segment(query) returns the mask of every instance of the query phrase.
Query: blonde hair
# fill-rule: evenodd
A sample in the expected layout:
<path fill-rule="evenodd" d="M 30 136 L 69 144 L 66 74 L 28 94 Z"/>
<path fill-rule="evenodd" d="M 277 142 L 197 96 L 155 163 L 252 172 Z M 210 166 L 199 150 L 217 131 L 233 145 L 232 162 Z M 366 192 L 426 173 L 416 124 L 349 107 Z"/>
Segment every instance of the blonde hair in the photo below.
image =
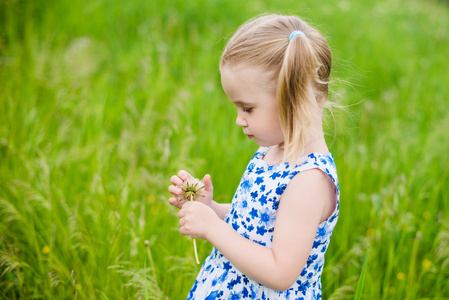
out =
<path fill-rule="evenodd" d="M 250 67 L 259 67 L 273 74 L 272 80 L 277 81 L 276 94 L 280 125 L 284 135 L 284 161 L 296 162 L 304 149 L 305 143 L 311 138 L 308 130 L 313 123 L 321 119 L 322 108 L 329 106 L 327 102 L 329 77 L 331 70 L 331 51 L 325 39 L 318 31 L 296 16 L 268 15 L 252 19 L 240 26 L 236 32 L 226 45 L 220 61 L 220 67 L 242 65 Z M 305 36 L 296 36 L 289 42 L 289 37 L 292 32 L 297 30 L 302 31 Z"/>

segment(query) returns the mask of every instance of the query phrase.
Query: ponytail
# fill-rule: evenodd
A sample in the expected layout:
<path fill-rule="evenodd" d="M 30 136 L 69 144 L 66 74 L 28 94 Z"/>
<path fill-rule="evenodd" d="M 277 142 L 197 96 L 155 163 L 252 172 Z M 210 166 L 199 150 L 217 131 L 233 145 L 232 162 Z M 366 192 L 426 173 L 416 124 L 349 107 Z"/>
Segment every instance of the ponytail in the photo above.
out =
<path fill-rule="evenodd" d="M 313 49 L 309 41 L 307 36 L 300 35 L 293 38 L 287 47 L 281 69 L 279 74 L 277 86 L 277 103 L 278 107 L 280 124 L 284 134 L 285 139 L 284 144 L 284 161 L 295 162 L 298 158 L 298 154 L 303 152 L 305 144 L 310 137 L 307 133 L 312 124 L 320 118 L 321 112 L 316 92 L 316 83 L 320 81 L 317 70 L 318 66 L 318 62 Z"/>

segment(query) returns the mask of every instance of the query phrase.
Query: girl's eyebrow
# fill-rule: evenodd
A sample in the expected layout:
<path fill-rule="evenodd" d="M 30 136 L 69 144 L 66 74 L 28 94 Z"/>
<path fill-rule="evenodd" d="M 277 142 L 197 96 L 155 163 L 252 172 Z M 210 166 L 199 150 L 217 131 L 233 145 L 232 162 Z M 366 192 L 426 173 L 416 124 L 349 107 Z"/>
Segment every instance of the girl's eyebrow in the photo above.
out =
<path fill-rule="evenodd" d="M 237 101 L 231 101 L 236 105 L 243 106 L 247 106 L 256 105 L 253 103 L 246 102 L 239 100 L 235 100 Z"/>

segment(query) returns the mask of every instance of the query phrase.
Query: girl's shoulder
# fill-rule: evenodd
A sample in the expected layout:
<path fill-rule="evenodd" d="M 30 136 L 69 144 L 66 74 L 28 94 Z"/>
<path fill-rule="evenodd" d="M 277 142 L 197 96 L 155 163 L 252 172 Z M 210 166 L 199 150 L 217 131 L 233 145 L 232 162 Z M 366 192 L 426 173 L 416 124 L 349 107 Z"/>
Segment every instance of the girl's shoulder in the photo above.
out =
<path fill-rule="evenodd" d="M 270 149 L 270 147 L 259 147 L 255 154 L 254 154 L 250 162 L 260 161 L 264 163 L 267 167 L 274 166 L 279 166 L 291 169 L 299 169 L 299 170 L 311 168 L 317 168 L 322 169 L 331 168 L 335 169 L 334 157 L 332 153 L 323 153 L 313 152 L 305 156 L 300 158 L 296 163 L 291 164 L 287 162 L 280 162 L 277 164 L 272 164 L 264 161 L 264 157 Z"/>
<path fill-rule="evenodd" d="M 313 169 L 318 169 L 327 174 L 336 186 L 337 190 L 339 189 L 337 173 L 337 169 L 335 164 L 334 157 L 332 153 L 315 153 L 310 153 L 310 154 L 303 158 L 303 162 L 297 165 L 297 171 L 299 172 L 308 170 Z"/>
<path fill-rule="evenodd" d="M 289 173 L 289 178 L 291 179 L 297 174 L 304 171 L 312 169 L 317 169 L 325 173 L 333 182 L 338 190 L 339 186 L 338 184 L 337 169 L 335 163 L 333 153 L 322 153 L 314 152 L 302 157 L 296 163 L 292 164 L 286 162 L 275 165 L 270 164 L 263 161 L 262 159 L 269 149 L 269 147 L 260 147 L 254 156 L 253 161 L 255 165 L 267 171 L 281 171 Z"/>
<path fill-rule="evenodd" d="M 248 165 L 247 172 L 251 173 L 254 172 L 261 175 L 264 174 L 267 176 L 274 176 L 281 173 L 283 178 L 287 176 L 290 179 L 300 172 L 312 169 L 318 169 L 327 174 L 338 188 L 338 184 L 337 173 L 333 155 L 332 153 L 319 153 L 315 152 L 301 158 L 297 163 L 291 164 L 287 162 L 283 162 L 276 164 L 271 164 L 263 160 L 264 157 L 271 147 L 260 147 L 253 156 Z"/>
<path fill-rule="evenodd" d="M 308 168 L 329 169 L 329 168 L 334 169 L 336 169 L 333 153 L 321 153 L 313 152 L 304 157 L 301 158 L 300 162 L 296 165 L 297 167 Z"/>

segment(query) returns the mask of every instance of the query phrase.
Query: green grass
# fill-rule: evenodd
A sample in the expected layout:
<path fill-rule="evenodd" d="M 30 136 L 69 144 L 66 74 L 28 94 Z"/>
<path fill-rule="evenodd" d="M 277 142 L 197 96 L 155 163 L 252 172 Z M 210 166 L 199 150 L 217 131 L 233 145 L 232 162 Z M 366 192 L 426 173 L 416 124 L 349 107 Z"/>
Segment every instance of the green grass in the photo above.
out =
<path fill-rule="evenodd" d="M 191 240 L 179 235 L 175 209 L 167 205 L 169 177 L 183 167 L 199 177 L 206 173 L 212 174 L 217 201 L 229 201 L 248 161 L 257 147 L 235 126 L 235 111 L 221 90 L 218 68 L 219 57 L 226 40 L 243 21 L 266 11 L 300 14 L 326 34 L 334 56 L 332 99 L 340 99 L 349 108 L 337 112 L 335 123 L 337 134 L 331 148 L 337 163 L 341 189 L 341 215 L 328 251 L 322 280 L 325 299 L 449 299 L 449 201 L 447 185 L 449 181 L 449 120 L 447 56 L 449 45 L 449 10 L 446 2 L 412 0 L 405 3 L 394 0 L 317 2 L 313 1 L 175 1 L 78 1 L 34 1 L 0 0 L 0 299 L 132 299 L 184 299 L 199 269 L 195 262 Z M 204 259 L 212 248 L 207 242 L 198 240 L 199 258 Z M 333 141 L 334 123 L 331 117 L 326 126 L 328 143 Z"/>

